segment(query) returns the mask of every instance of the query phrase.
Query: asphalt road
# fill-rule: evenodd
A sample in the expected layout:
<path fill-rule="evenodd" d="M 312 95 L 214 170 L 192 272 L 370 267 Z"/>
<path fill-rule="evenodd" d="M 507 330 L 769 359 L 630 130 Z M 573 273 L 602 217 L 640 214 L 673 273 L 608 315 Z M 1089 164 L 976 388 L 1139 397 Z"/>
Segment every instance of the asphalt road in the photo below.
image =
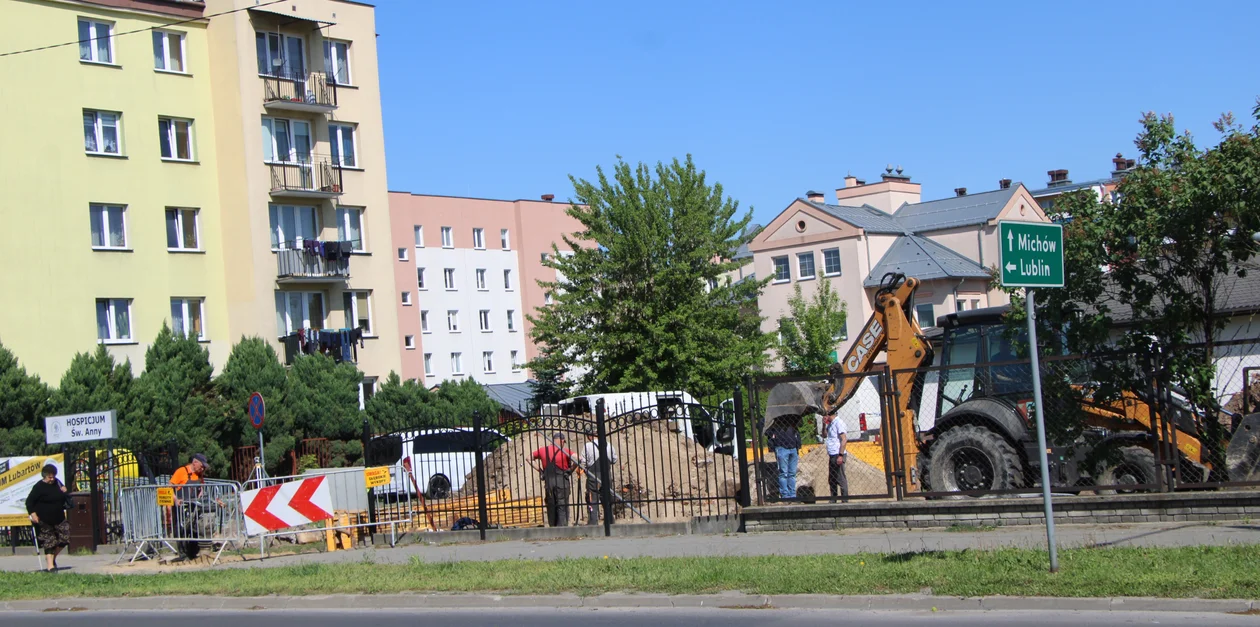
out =
<path fill-rule="evenodd" d="M 343 611 L 300 612 L 260 611 L 245 612 L 201 611 L 8 613 L 3 617 L 5 627 L 171 627 L 216 627 L 227 624 L 237 627 L 343 627 L 347 625 L 369 625 L 373 627 L 453 626 L 470 627 L 511 625 L 515 627 L 554 627 L 569 624 L 585 627 L 637 627 L 649 623 L 655 626 L 684 625 L 688 627 L 747 627 L 865 625 L 892 627 L 907 625 L 930 625 L 948 627 L 968 627 L 1037 625 L 1069 627 L 1158 624 L 1162 626 L 1257 625 L 1255 616 L 1174 612 L 1045 612 L 1039 611 L 917 612 L 744 609 L 495 609 L 491 610 Z"/>

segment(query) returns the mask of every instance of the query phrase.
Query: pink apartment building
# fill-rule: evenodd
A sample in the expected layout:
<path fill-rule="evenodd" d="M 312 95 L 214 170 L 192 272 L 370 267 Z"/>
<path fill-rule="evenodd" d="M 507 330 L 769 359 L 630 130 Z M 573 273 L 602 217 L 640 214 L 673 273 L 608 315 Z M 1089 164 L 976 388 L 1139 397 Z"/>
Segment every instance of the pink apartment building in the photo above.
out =
<path fill-rule="evenodd" d="M 538 354 L 529 336 L 532 326 L 527 317 L 549 300 L 537 281 L 555 281 L 556 271 L 543 266 L 544 257 L 551 254 L 553 244 L 565 251 L 562 235 L 580 231 L 580 223 L 565 214 L 570 205 L 545 194 L 541 200 L 498 200 L 389 192 L 389 204 L 393 235 L 400 345 L 403 379 L 418 379 L 428 388 L 445 380 L 470 377 L 483 384 L 523 382 L 530 376 L 523 365 Z"/>

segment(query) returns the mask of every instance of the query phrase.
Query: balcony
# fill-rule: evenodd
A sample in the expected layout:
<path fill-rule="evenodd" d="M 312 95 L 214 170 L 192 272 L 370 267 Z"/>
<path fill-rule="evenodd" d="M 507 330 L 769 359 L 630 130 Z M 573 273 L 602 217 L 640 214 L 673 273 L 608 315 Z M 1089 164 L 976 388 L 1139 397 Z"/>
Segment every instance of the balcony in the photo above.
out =
<path fill-rule="evenodd" d="M 281 337 L 280 341 L 284 348 L 285 365 L 291 366 L 298 357 L 303 355 L 324 354 L 338 363 L 344 362 L 357 363 L 357 354 L 363 335 L 359 329 L 346 329 L 306 329 Z"/>
<path fill-rule="evenodd" d="M 271 74 L 262 75 L 264 86 L 264 107 L 269 110 L 283 110 L 324 114 L 338 109 L 335 80 L 326 72 L 292 73 L 280 68 Z"/>
<path fill-rule="evenodd" d="M 288 284 L 343 283 L 350 278 L 349 267 L 349 254 L 339 252 L 343 245 L 348 249 L 350 243 L 336 242 L 308 242 L 289 243 L 289 248 L 277 251 L 277 284 Z"/>
<path fill-rule="evenodd" d="M 321 155 L 309 155 L 307 158 L 292 162 L 269 162 L 271 178 L 271 196 L 278 197 L 317 198 L 329 199 L 341 196 L 343 192 L 341 167 L 333 162 L 330 157 Z"/>

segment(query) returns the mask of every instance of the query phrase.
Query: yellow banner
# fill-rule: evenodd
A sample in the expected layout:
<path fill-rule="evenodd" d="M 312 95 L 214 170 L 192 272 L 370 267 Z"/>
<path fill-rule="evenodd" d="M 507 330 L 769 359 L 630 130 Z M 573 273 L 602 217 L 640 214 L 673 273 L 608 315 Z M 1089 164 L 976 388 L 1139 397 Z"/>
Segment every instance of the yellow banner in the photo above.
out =
<path fill-rule="evenodd" d="M 31 489 L 41 478 L 41 471 L 43 466 L 50 463 L 57 467 L 59 480 L 64 477 L 64 459 L 62 454 L 48 456 L 0 458 L 0 526 L 22 526 L 31 524 L 26 510 L 25 501 Z"/>
<path fill-rule="evenodd" d="M 390 483 L 392 479 L 389 467 L 374 467 L 372 468 L 366 468 L 364 474 L 366 487 L 371 488 L 376 487 Z"/>
<path fill-rule="evenodd" d="M 157 488 L 156 493 L 156 504 L 159 506 L 169 507 L 175 505 L 175 501 L 174 488 Z"/>

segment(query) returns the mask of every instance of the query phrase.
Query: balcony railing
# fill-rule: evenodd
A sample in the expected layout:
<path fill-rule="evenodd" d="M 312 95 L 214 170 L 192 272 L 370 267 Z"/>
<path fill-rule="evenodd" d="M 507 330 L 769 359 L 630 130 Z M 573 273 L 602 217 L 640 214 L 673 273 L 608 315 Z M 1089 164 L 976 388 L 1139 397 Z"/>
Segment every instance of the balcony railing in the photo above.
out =
<path fill-rule="evenodd" d="M 277 283 L 306 283 L 340 281 L 345 281 L 350 278 L 349 263 L 351 243 L 347 242 L 321 242 L 308 240 L 289 244 L 287 248 L 277 251 Z M 342 253 L 343 246 L 346 252 Z"/>
<path fill-rule="evenodd" d="M 262 76 L 264 83 L 264 107 L 275 109 L 315 112 L 330 112 L 338 107 L 336 85 L 331 75 L 324 72 L 297 73 L 280 69 Z"/>
<path fill-rule="evenodd" d="M 290 162 L 269 162 L 271 177 L 271 192 L 273 196 L 286 196 L 316 198 L 333 198 L 343 194 L 343 180 L 341 166 L 335 163 L 330 157 L 321 155 L 310 155 L 305 158 Z"/>
<path fill-rule="evenodd" d="M 345 361 L 357 364 L 357 352 L 364 336 L 360 329 L 303 329 L 281 337 L 280 341 L 284 348 L 285 365 L 292 365 L 297 357 L 303 355 L 324 354 L 339 363 Z"/>

